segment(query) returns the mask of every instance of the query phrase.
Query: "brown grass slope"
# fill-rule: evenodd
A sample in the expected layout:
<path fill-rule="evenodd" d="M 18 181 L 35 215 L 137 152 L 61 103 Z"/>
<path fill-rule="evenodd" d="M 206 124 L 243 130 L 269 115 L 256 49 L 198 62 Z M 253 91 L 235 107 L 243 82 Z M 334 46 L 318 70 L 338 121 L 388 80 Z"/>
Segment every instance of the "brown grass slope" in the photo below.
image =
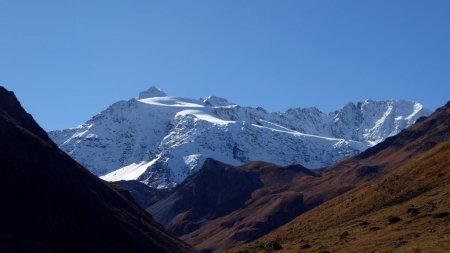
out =
<path fill-rule="evenodd" d="M 1 203 L 0 214 L 0 252 L 188 252 L 193 251 L 191 247 L 166 233 L 145 211 L 83 168 L 60 150 L 48 137 L 46 133 L 21 106 L 12 92 L 0 87 L 0 199 Z"/>
<path fill-rule="evenodd" d="M 318 252 L 327 250 L 331 252 L 388 252 L 396 250 L 400 252 L 450 252 L 450 140 L 417 157 L 414 158 L 382 177 L 337 197 L 302 215 L 290 223 L 245 247 L 241 247 L 240 251 L 265 251 L 278 244 L 283 248 L 280 252 L 284 251 L 293 252 Z"/>
<path fill-rule="evenodd" d="M 371 166 L 385 166 L 385 164 L 392 164 L 387 174 L 371 181 L 328 201 L 304 214 L 270 234 L 251 243 L 231 250 L 237 252 L 263 252 L 277 249 L 281 252 L 450 252 L 450 140 L 449 136 L 450 120 L 450 104 L 448 103 L 428 118 L 408 129 L 403 135 L 416 136 L 416 140 L 405 140 L 392 142 L 388 145 L 382 144 L 385 149 L 391 149 L 391 145 L 401 148 L 381 156 L 377 153 L 375 155 L 363 154 L 357 157 L 376 162 Z"/>

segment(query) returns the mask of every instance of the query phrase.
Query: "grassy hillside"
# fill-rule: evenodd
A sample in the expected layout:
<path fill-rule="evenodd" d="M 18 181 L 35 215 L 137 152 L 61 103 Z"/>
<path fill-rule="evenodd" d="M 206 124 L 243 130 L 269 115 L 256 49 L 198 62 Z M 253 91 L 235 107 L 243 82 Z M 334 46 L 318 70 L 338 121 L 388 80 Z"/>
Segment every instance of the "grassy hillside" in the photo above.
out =
<path fill-rule="evenodd" d="M 277 249 L 281 252 L 450 252 L 450 139 L 419 156 L 410 158 L 407 162 L 383 176 L 335 198 L 302 215 L 293 221 L 268 235 L 250 244 L 231 250 L 235 252 L 263 252 Z"/>

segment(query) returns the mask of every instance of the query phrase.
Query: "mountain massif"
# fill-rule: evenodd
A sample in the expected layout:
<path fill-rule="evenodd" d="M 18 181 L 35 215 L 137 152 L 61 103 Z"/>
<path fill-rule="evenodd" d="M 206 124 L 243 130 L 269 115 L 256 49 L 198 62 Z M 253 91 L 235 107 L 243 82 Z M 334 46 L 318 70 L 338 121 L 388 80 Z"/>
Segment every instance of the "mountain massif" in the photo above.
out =
<path fill-rule="evenodd" d="M 329 201 L 338 201 L 336 207 L 325 213 L 318 211 L 315 215 L 331 222 L 341 215 L 338 207 L 342 205 L 370 201 L 371 197 L 361 198 L 347 197 L 356 189 L 365 185 L 376 192 L 380 186 L 373 185 L 387 175 L 398 172 L 402 167 L 409 168 L 400 170 L 409 173 L 404 179 L 390 180 L 379 191 L 386 188 L 389 193 L 398 198 L 387 199 L 379 205 L 394 204 L 399 201 L 407 200 L 425 192 L 427 182 L 433 182 L 434 178 L 442 177 L 442 184 L 448 182 L 445 170 L 449 165 L 445 147 L 450 135 L 450 109 L 448 104 L 427 118 L 420 118 L 416 124 L 357 155 L 324 168 L 311 171 L 297 165 L 283 168 L 264 162 L 251 162 L 240 167 L 236 167 L 208 160 L 200 171 L 175 188 L 172 194 L 147 209 L 168 229 L 199 249 L 208 250 L 226 249 L 255 239 L 270 232 L 277 227 L 306 212 L 318 206 L 332 206 Z M 248 246 L 250 251 L 271 249 L 273 243 L 287 243 L 274 240 Z M 419 158 L 430 157 L 440 164 L 428 172 L 429 163 L 414 165 Z M 317 218 L 318 230 L 327 228 L 326 223 L 319 222 Z M 366 193 L 382 201 L 384 196 L 373 193 Z M 429 174 L 429 181 L 422 181 L 422 173 Z M 370 211 L 372 207 L 361 204 L 364 212 Z M 422 190 L 408 189 L 408 185 Z M 416 173 L 418 178 L 409 182 Z M 297 228 L 307 234 L 303 229 L 299 224 Z M 408 181 L 403 189 L 403 180 Z M 285 238 L 291 238 L 288 231 Z M 229 199 L 234 199 L 230 206 Z M 293 251 L 299 248 L 288 248 Z"/>
<path fill-rule="evenodd" d="M 0 198 L 2 202 L 0 210 L 0 252 L 193 252 L 192 248 L 180 240 L 170 235 L 146 212 L 129 199 L 129 195 L 124 195 L 86 170 L 62 151 L 51 141 L 46 133 L 21 106 L 12 92 L 0 87 Z"/>
<path fill-rule="evenodd" d="M 0 210 L 0 252 L 192 252 L 197 251 L 182 240 L 205 252 L 217 251 L 244 252 L 450 252 L 450 102 L 431 114 L 418 103 L 403 101 L 366 101 L 356 104 L 348 104 L 336 112 L 325 114 L 316 109 L 292 109 L 282 113 L 269 113 L 260 108 L 241 107 L 216 96 L 198 100 L 169 97 L 159 89 L 152 88 L 139 94 L 137 98 L 116 103 L 81 126 L 47 134 L 21 106 L 12 92 L 0 87 L 0 195 L 3 204 Z M 90 167 L 93 174 L 69 156 Z M 113 182 L 103 181 L 98 176 Z"/>
<path fill-rule="evenodd" d="M 96 175 L 108 181 L 137 180 L 155 188 L 171 188 L 180 183 L 199 169 L 207 158 L 212 158 L 235 166 L 255 160 L 263 160 L 284 166 L 296 163 L 311 169 L 322 167 L 342 159 L 359 153 L 410 126 L 420 117 L 427 115 L 431 112 L 418 103 L 400 100 L 376 101 L 369 100 L 355 104 L 351 103 L 334 112 L 326 114 L 315 108 L 297 108 L 278 113 L 270 113 L 262 108 L 243 107 L 229 102 L 225 99 L 216 97 L 209 97 L 205 99 L 193 99 L 170 97 L 160 90 L 153 87 L 148 90 L 140 93 L 138 97 L 115 103 L 82 125 L 69 129 L 49 132 L 49 136 L 64 151 Z"/>

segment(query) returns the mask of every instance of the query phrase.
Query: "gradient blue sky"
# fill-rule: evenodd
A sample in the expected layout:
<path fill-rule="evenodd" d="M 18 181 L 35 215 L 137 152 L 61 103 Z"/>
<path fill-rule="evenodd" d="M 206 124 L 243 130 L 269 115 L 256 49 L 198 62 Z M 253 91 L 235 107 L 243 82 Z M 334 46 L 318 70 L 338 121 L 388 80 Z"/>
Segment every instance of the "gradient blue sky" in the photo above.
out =
<path fill-rule="evenodd" d="M 154 1 L 92 0 L 88 1 L 0 0 L 0 84 L 15 92 L 24 106 L 46 130 L 71 127 L 81 123 L 116 101 L 133 97 L 140 91 L 152 85 L 160 87 L 170 95 L 197 98 L 212 95 L 222 96 L 242 105 L 261 106 L 271 111 L 280 111 L 292 107 L 306 107 L 315 106 L 326 112 L 339 108 L 347 102 L 368 99 L 408 99 L 420 101 L 432 110 L 445 103 L 450 97 L 450 1 L 374 0 L 368 1 L 274 0 L 172 1 L 166 0 Z"/>

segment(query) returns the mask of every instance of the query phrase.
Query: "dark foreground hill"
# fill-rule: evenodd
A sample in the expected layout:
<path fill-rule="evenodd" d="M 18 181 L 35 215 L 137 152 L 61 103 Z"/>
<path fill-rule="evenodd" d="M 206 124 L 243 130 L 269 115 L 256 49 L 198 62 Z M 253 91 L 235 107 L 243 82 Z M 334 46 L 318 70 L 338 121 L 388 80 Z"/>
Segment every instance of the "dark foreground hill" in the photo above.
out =
<path fill-rule="evenodd" d="M 248 252 L 276 250 L 280 252 L 450 252 L 450 139 L 449 135 L 450 123 L 450 102 L 447 105 L 437 110 L 433 115 L 412 127 L 405 133 L 402 139 L 389 143 L 382 148 L 397 144 L 405 147 L 404 152 L 415 150 L 426 150 L 415 155 L 409 155 L 407 159 L 394 167 L 385 175 L 337 197 L 300 216 L 293 221 L 268 235 L 252 243 L 232 250 L 238 252 Z M 392 153 L 388 158 L 394 160 L 401 154 Z M 407 141 L 406 136 L 416 136 L 416 141 Z M 368 157 L 374 155 L 370 153 L 362 156 Z"/>
<path fill-rule="evenodd" d="M 0 252 L 191 252 L 192 248 L 183 242 L 169 235 L 142 209 L 83 168 L 64 153 L 49 139 L 45 131 L 39 127 L 30 115 L 26 113 L 12 92 L 0 87 L 0 198 L 1 202 L 0 215 Z"/>
<path fill-rule="evenodd" d="M 305 208 L 302 204 L 303 198 L 302 193 L 297 191 L 286 192 L 286 186 L 298 177 L 316 177 L 315 173 L 299 165 L 293 165 L 285 167 L 279 167 L 270 163 L 256 161 L 237 167 L 222 163 L 211 159 L 207 159 L 200 171 L 183 182 L 171 195 L 148 208 L 149 212 L 171 232 L 194 243 L 199 249 L 210 249 L 225 248 L 244 240 L 255 239 L 296 217 Z"/>

